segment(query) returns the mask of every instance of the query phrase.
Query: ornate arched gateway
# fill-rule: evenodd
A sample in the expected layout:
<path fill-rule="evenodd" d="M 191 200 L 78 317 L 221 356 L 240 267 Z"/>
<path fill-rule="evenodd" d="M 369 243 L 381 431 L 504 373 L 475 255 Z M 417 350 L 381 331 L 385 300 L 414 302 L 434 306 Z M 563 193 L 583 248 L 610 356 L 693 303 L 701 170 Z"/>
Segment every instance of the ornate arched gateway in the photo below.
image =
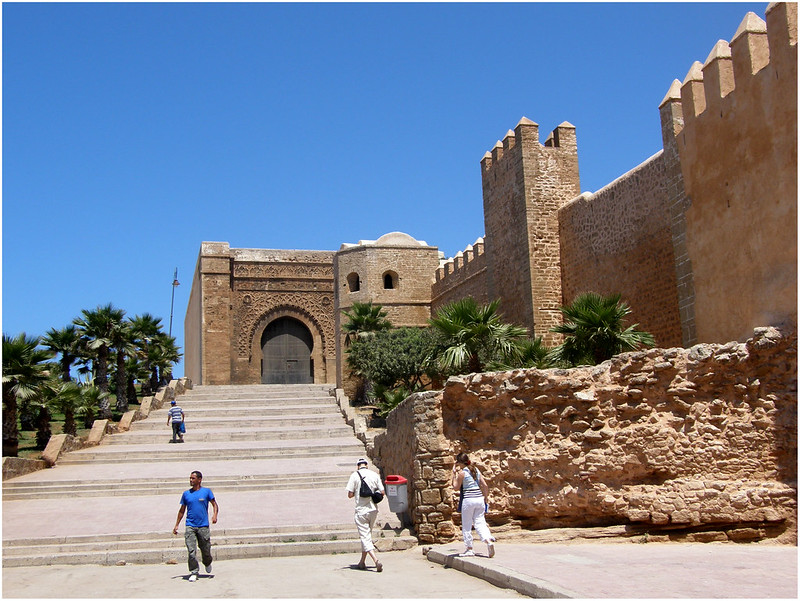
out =
<path fill-rule="evenodd" d="M 331 326 L 327 323 L 330 315 L 313 313 L 302 307 L 281 304 L 262 313 L 259 318 L 252 323 L 248 333 L 249 344 L 248 377 L 249 383 L 280 384 L 325 383 L 329 381 L 328 368 L 330 350 Z"/>
<path fill-rule="evenodd" d="M 291 317 L 282 317 L 271 322 L 265 329 L 261 339 L 262 356 L 261 361 L 261 382 L 265 384 L 298 384 L 313 383 L 314 379 L 313 340 L 311 333 L 303 323 Z"/>

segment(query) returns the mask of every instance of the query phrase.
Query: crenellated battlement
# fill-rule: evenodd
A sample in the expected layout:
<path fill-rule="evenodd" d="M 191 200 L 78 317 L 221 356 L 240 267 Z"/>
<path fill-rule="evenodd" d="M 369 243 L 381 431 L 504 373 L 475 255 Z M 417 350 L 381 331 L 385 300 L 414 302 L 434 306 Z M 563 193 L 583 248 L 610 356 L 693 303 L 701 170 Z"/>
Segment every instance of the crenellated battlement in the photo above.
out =
<path fill-rule="evenodd" d="M 685 256 L 683 272 L 691 273 L 694 317 L 699 342 L 744 335 L 752 323 L 775 323 L 781 319 L 796 319 L 797 213 L 797 3 L 770 3 L 763 20 L 752 12 L 745 15 L 730 42 L 719 40 L 711 49 L 704 63 L 693 63 L 682 83 L 674 81 L 660 106 L 665 156 L 679 160 L 685 208 L 676 216 L 685 223 L 685 232 L 676 243 L 676 253 Z M 728 303 L 731 298 L 738 300 L 733 311 Z M 763 281 L 752 275 L 760 273 L 766 274 Z"/>
<path fill-rule="evenodd" d="M 730 42 L 721 39 L 714 45 L 704 63 L 696 62 L 692 64 L 682 83 L 673 83 L 661 104 L 662 109 L 669 103 L 681 105 L 684 125 L 707 114 L 711 118 L 723 118 L 726 107 L 722 103 L 731 94 L 748 93 L 756 83 L 758 74 L 770 65 L 774 71 L 776 79 L 781 77 L 781 71 L 787 71 L 796 65 L 797 23 L 797 3 L 771 3 L 766 10 L 766 22 L 750 11 L 746 14 Z"/>
<path fill-rule="evenodd" d="M 506 157 L 505 161 L 519 159 L 523 148 L 535 145 L 543 151 L 550 149 L 558 149 L 577 154 L 577 140 L 574 126 L 566 121 L 557 126 L 548 136 L 543 145 L 539 143 L 539 125 L 526 117 L 522 117 L 513 130 L 508 130 L 503 139 L 497 141 L 493 148 L 485 153 L 481 161 L 482 172 L 485 174 L 500 163 Z"/>
<path fill-rule="evenodd" d="M 485 243 L 483 237 L 479 237 L 473 244 L 467 246 L 465 250 L 458 252 L 454 257 L 446 259 L 442 259 L 435 275 L 435 282 L 441 282 L 448 276 L 456 276 L 460 275 L 462 271 L 471 267 L 475 262 L 483 259 Z"/>

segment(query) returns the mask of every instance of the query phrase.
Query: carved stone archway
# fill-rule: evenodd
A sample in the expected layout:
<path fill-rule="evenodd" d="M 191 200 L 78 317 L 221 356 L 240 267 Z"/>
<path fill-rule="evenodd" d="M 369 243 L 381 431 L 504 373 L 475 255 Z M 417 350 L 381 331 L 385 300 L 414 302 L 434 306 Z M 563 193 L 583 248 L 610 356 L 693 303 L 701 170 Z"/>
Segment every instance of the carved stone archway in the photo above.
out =
<path fill-rule="evenodd" d="M 255 322 L 250 334 L 250 343 L 249 380 L 254 383 L 261 383 L 261 367 L 263 359 L 263 352 L 261 344 L 265 331 L 270 324 L 282 318 L 290 318 L 298 321 L 306 327 L 311 335 L 312 341 L 311 358 L 313 365 L 313 383 L 326 383 L 327 379 L 325 355 L 326 339 L 320 326 L 316 319 L 301 309 L 296 307 L 281 306 L 268 311 Z"/>

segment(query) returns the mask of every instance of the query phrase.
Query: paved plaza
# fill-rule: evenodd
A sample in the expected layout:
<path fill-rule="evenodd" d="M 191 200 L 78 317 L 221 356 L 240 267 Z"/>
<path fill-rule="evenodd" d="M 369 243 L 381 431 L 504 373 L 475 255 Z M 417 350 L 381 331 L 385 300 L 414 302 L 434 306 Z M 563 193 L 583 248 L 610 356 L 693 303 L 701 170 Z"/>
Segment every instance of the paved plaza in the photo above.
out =
<path fill-rule="evenodd" d="M 797 547 L 763 544 L 635 543 L 618 539 L 611 542 L 530 543 L 498 530 L 497 556 L 489 560 L 482 544 L 476 544 L 477 557 L 459 558 L 462 543 L 419 547 L 385 503 L 381 503 L 375 536 L 385 568 L 382 573 L 354 569 L 360 555 L 353 519 L 353 501 L 347 498 L 345 484 L 365 446 L 345 426 L 327 390 L 273 390 L 200 387 L 180 399 L 188 417 L 187 443 L 170 445 L 164 407 L 126 433 L 112 436 L 98 447 L 71 453 L 55 467 L 9 480 L 3 486 L 3 598 L 511 598 L 797 598 Z M 170 535 L 190 470 L 202 469 L 220 504 L 220 520 L 212 529 L 215 559 L 212 574 L 189 583 L 183 537 Z M 243 408 L 251 419 L 245 428 L 235 417 Z"/>

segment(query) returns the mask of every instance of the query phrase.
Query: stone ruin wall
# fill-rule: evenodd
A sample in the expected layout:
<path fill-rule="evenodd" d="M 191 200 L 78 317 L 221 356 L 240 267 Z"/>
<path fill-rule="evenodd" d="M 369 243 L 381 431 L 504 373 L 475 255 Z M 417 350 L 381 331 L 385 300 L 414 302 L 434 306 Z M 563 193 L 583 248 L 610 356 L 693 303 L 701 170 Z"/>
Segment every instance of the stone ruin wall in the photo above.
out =
<path fill-rule="evenodd" d="M 746 15 L 730 43 L 720 39 L 703 64 L 695 63 L 667 102 L 680 107 L 684 125 L 676 137 L 687 195 L 692 199 L 686 214 L 688 251 L 692 256 L 698 341 L 744 340 L 755 326 L 797 320 L 797 3 L 771 3 L 766 10 L 766 23 L 752 12 Z"/>
<path fill-rule="evenodd" d="M 702 344 L 689 348 L 654 349 L 624 354 L 595 367 L 486 373 L 451 378 L 442 392 L 410 396 L 388 419 L 386 433 L 375 440 L 376 462 L 388 473 L 400 473 L 410 465 L 398 447 L 412 446 L 416 457 L 408 491 L 415 501 L 412 515 L 422 542 L 445 542 L 453 538 L 453 492 L 449 485 L 451 460 L 456 452 L 467 451 L 490 483 L 491 522 L 530 529 L 625 525 L 634 533 L 649 532 L 650 540 L 743 541 L 766 539 L 797 544 L 797 332 L 782 334 L 774 328 L 759 328 L 746 343 Z"/>
<path fill-rule="evenodd" d="M 620 292 L 633 311 L 627 321 L 654 335 L 657 345 L 662 347 L 681 346 L 683 342 L 679 310 L 671 220 L 668 208 L 672 203 L 663 184 L 665 171 L 663 153 L 659 153 L 594 194 L 585 193 L 558 210 L 562 268 L 562 291 L 565 304 L 571 303 L 580 293 L 590 291 L 605 295 Z"/>
<path fill-rule="evenodd" d="M 452 520 L 453 507 L 450 501 L 450 472 L 452 465 L 449 442 L 442 437 L 441 391 L 430 391 L 411 395 L 388 415 L 386 432 L 374 438 L 374 460 L 384 475 L 399 474 L 408 479 L 408 513 L 415 526 L 417 536 L 421 544 L 452 540 L 455 530 Z"/>

